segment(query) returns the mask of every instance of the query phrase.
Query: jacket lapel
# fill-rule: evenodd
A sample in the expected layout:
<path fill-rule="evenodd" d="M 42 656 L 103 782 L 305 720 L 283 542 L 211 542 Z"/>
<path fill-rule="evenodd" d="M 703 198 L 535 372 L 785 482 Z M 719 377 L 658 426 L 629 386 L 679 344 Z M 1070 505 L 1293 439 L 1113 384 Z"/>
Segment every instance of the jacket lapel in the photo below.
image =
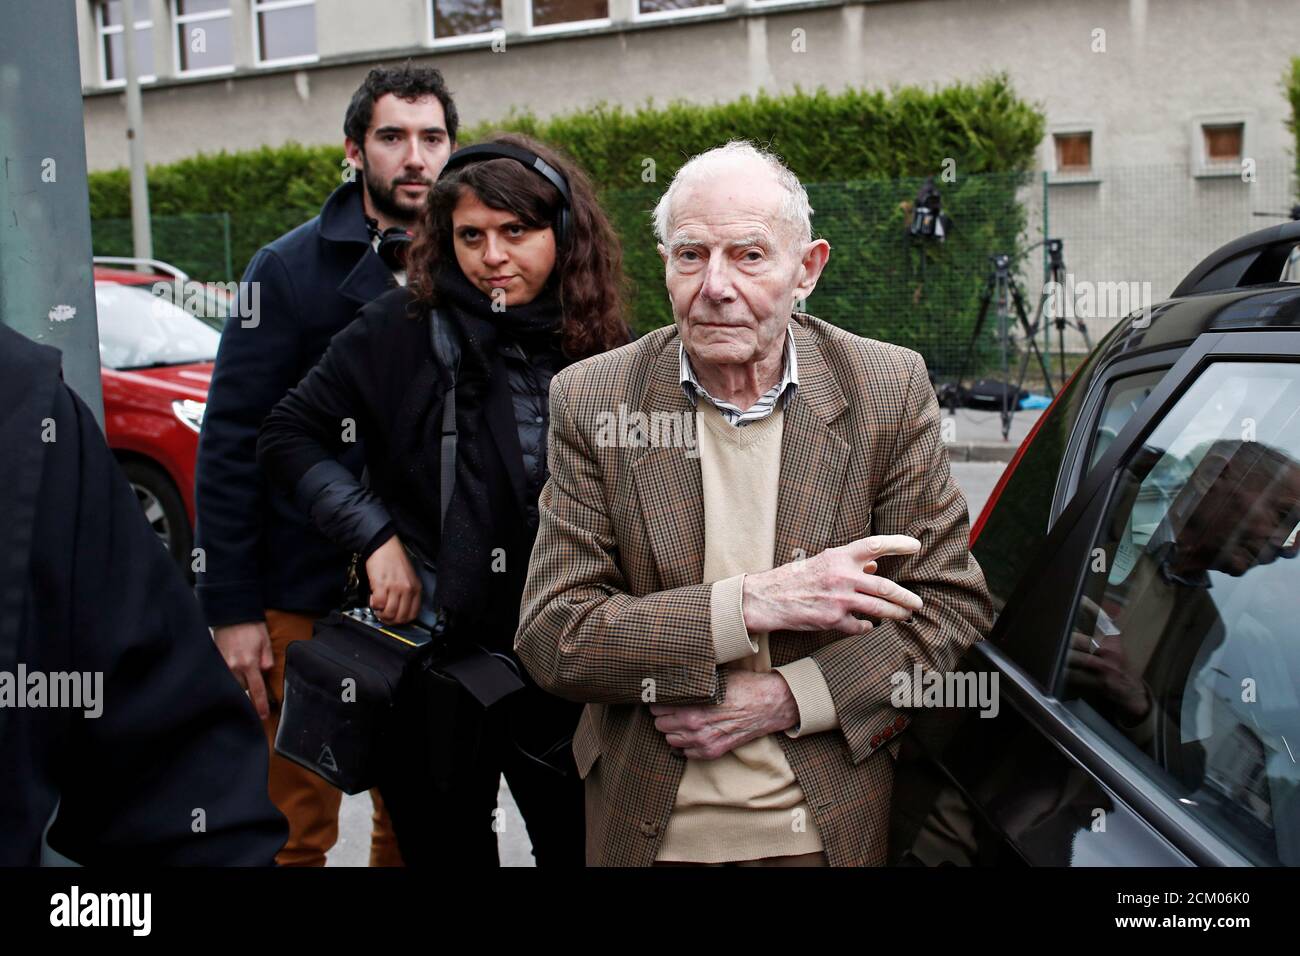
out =
<path fill-rule="evenodd" d="M 396 281 L 390 269 L 372 248 L 366 224 L 361 183 L 350 181 L 339 186 L 326 201 L 321 212 L 318 226 L 321 238 L 327 242 L 351 246 L 355 251 L 340 254 L 359 256 L 354 266 L 336 290 L 359 307 L 369 303 L 396 285 Z"/>
<path fill-rule="evenodd" d="M 366 248 L 353 268 L 338 287 L 338 292 L 346 298 L 357 304 L 358 307 L 366 305 L 395 286 L 396 281 L 391 271 L 384 262 L 372 249 Z"/>
<path fill-rule="evenodd" d="M 645 449 L 632 466 L 644 522 L 663 590 L 701 583 L 704 553 L 704 529 L 701 473 L 698 456 L 679 446 L 653 446 Z M 695 435 L 695 411 L 682 389 L 679 376 L 679 337 L 671 334 L 659 353 L 641 409 L 648 417 L 657 414 L 691 417 L 691 435 Z"/>
<path fill-rule="evenodd" d="M 773 567 L 801 557 L 813 557 L 828 546 L 846 543 L 828 541 L 841 501 L 851 446 L 829 427 L 847 407 L 849 402 L 808 329 L 792 318 L 793 333 L 797 351 L 799 384 L 792 398 L 785 404 Z"/>

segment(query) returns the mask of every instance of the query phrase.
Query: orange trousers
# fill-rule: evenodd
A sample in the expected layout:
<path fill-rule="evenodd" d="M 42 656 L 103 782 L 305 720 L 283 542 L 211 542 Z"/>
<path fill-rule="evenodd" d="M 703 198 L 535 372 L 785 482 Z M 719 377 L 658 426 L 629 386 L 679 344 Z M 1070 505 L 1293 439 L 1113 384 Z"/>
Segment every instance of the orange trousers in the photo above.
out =
<path fill-rule="evenodd" d="M 273 742 L 277 731 L 283 690 L 286 648 L 291 641 L 311 639 L 314 618 L 310 616 L 268 609 L 265 613 L 272 648 L 273 666 L 266 676 L 271 715 L 262 722 L 270 748 L 269 796 L 288 821 L 290 837 L 275 859 L 280 866 L 325 866 L 327 852 L 337 842 L 339 813 L 342 793 L 317 775 L 274 752 Z M 393 828 L 378 791 L 370 790 L 373 805 L 370 866 L 403 866 Z"/>

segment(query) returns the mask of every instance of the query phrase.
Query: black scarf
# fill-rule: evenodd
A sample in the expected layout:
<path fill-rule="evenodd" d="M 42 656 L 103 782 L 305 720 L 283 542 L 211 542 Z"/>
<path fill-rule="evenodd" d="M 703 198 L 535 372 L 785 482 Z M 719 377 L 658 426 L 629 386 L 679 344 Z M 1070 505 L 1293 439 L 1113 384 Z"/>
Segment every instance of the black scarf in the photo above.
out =
<path fill-rule="evenodd" d="M 442 532 L 437 560 L 439 603 L 451 612 L 454 621 L 486 627 L 517 621 L 518 605 L 529 555 L 520 539 L 521 525 L 509 476 L 490 432 L 487 411 L 490 390 L 509 387 L 508 381 L 495 381 L 498 372 L 505 376 L 497 354 L 503 337 L 520 343 L 527 352 L 557 347 L 562 318 L 557 293 L 550 284 L 531 302 L 494 312 L 492 298 L 470 283 L 455 262 L 447 262 L 436 278 L 438 312 L 454 324 L 461 342 L 461 360 L 456 382 L 457 456 L 455 487 Z M 506 574 L 493 564 L 499 549 L 505 550 Z"/>

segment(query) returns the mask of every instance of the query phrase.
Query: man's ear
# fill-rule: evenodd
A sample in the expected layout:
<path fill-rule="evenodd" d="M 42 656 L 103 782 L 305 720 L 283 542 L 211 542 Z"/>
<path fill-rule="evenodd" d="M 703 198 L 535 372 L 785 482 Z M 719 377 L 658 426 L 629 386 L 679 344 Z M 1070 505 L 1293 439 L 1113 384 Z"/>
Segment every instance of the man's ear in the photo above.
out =
<path fill-rule="evenodd" d="M 656 247 L 661 259 L 666 267 L 668 259 L 666 247 L 660 242 Z"/>
<path fill-rule="evenodd" d="M 363 150 L 360 144 L 350 138 L 345 138 L 345 155 L 348 161 L 355 167 L 358 172 L 362 170 L 364 162 Z"/>
<path fill-rule="evenodd" d="M 805 246 L 803 252 L 800 265 L 801 275 L 801 281 L 796 285 L 793 298 L 797 300 L 808 298 L 814 289 L 829 259 L 830 249 L 829 243 L 823 239 L 817 239 Z"/>

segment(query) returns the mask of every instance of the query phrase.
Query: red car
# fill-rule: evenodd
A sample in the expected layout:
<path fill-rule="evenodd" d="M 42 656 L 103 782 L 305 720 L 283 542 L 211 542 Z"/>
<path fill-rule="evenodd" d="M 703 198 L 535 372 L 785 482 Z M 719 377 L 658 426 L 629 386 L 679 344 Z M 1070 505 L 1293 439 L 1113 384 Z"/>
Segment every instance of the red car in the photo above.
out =
<path fill-rule="evenodd" d="M 201 310 L 175 293 L 187 277 L 161 263 L 150 263 L 156 274 L 108 267 L 97 257 L 94 270 L 106 438 L 140 500 L 143 511 L 162 542 L 190 577 L 194 513 L 194 472 L 200 427 L 220 336 L 224 299 L 210 294 Z"/>

